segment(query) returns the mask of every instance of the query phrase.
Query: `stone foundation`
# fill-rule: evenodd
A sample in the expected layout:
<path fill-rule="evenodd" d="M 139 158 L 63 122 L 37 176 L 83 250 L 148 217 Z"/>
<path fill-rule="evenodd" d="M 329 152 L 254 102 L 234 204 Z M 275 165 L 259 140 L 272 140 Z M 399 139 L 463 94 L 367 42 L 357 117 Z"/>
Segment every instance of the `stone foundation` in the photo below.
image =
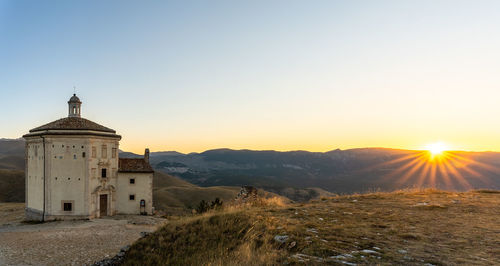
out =
<path fill-rule="evenodd" d="M 86 220 L 95 218 L 94 216 L 88 215 L 45 215 L 45 218 L 43 218 L 43 213 L 42 211 L 30 208 L 25 208 L 25 220 L 28 221 L 44 221 L 65 220 Z"/>
<path fill-rule="evenodd" d="M 93 218 L 87 215 L 46 215 L 45 217 L 45 221 L 65 220 L 88 220 Z"/>
<path fill-rule="evenodd" d="M 30 208 L 25 208 L 25 220 L 28 221 L 42 221 L 43 219 L 43 213 L 42 211 Z"/>

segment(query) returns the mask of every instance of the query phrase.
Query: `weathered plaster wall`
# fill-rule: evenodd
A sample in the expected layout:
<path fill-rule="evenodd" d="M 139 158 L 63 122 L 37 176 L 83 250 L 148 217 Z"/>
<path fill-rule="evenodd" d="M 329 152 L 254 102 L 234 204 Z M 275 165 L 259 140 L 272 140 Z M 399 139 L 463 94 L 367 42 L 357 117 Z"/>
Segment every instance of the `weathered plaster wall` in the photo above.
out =
<path fill-rule="evenodd" d="M 44 156 L 43 151 L 43 143 L 41 138 L 31 138 L 26 140 L 26 169 L 25 173 L 26 187 L 26 207 L 34 210 L 43 211 L 43 197 L 44 173 L 43 160 Z"/>
<path fill-rule="evenodd" d="M 130 173 L 118 172 L 117 189 L 117 209 L 118 213 L 127 214 L 140 214 L 140 200 L 143 199 L 146 201 L 146 211 L 148 214 L 152 214 L 152 210 L 153 205 L 152 198 L 152 189 L 153 173 Z M 135 200 L 130 200 L 128 195 L 135 195 Z M 135 179 L 135 184 L 130 184 L 130 180 L 131 178 Z"/>

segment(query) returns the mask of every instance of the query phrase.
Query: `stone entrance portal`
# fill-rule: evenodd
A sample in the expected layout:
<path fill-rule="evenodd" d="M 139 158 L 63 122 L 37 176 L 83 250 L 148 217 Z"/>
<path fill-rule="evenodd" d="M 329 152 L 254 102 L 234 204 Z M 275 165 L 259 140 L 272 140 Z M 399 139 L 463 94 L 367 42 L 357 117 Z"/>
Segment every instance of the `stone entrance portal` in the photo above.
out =
<path fill-rule="evenodd" d="M 101 196 L 100 194 L 99 201 L 100 217 L 107 216 L 108 198 L 107 194 L 102 194 Z"/>

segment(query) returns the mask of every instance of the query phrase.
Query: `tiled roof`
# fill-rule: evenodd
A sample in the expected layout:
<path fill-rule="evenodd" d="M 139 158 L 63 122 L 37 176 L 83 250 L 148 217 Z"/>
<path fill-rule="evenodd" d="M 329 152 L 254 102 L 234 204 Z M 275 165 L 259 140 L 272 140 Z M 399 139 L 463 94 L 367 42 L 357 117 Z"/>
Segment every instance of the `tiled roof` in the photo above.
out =
<path fill-rule="evenodd" d="M 30 130 L 30 132 L 33 132 L 47 130 L 88 130 L 106 132 L 112 133 L 116 133 L 116 131 L 112 129 L 108 128 L 86 119 L 79 117 L 66 117 L 41 126 Z"/>
<path fill-rule="evenodd" d="M 119 158 L 119 171 L 122 172 L 154 172 L 154 171 L 150 165 L 145 159 L 141 158 L 137 159 L 138 158 Z"/>

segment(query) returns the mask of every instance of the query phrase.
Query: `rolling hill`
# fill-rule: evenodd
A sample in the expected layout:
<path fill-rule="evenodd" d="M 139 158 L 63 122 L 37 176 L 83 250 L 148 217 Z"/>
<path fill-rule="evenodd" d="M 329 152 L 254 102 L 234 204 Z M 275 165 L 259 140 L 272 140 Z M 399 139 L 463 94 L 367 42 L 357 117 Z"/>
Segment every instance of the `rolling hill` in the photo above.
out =
<path fill-rule="evenodd" d="M 170 214 L 179 214 L 196 208 L 197 204 L 202 200 L 208 201 L 212 201 L 218 198 L 225 202 L 227 202 L 235 198 L 240 190 L 240 187 L 221 187 L 217 186 L 213 187 L 201 187 L 194 185 L 176 177 L 156 171 L 153 180 L 153 201 L 156 209 L 161 210 L 165 210 Z"/>

